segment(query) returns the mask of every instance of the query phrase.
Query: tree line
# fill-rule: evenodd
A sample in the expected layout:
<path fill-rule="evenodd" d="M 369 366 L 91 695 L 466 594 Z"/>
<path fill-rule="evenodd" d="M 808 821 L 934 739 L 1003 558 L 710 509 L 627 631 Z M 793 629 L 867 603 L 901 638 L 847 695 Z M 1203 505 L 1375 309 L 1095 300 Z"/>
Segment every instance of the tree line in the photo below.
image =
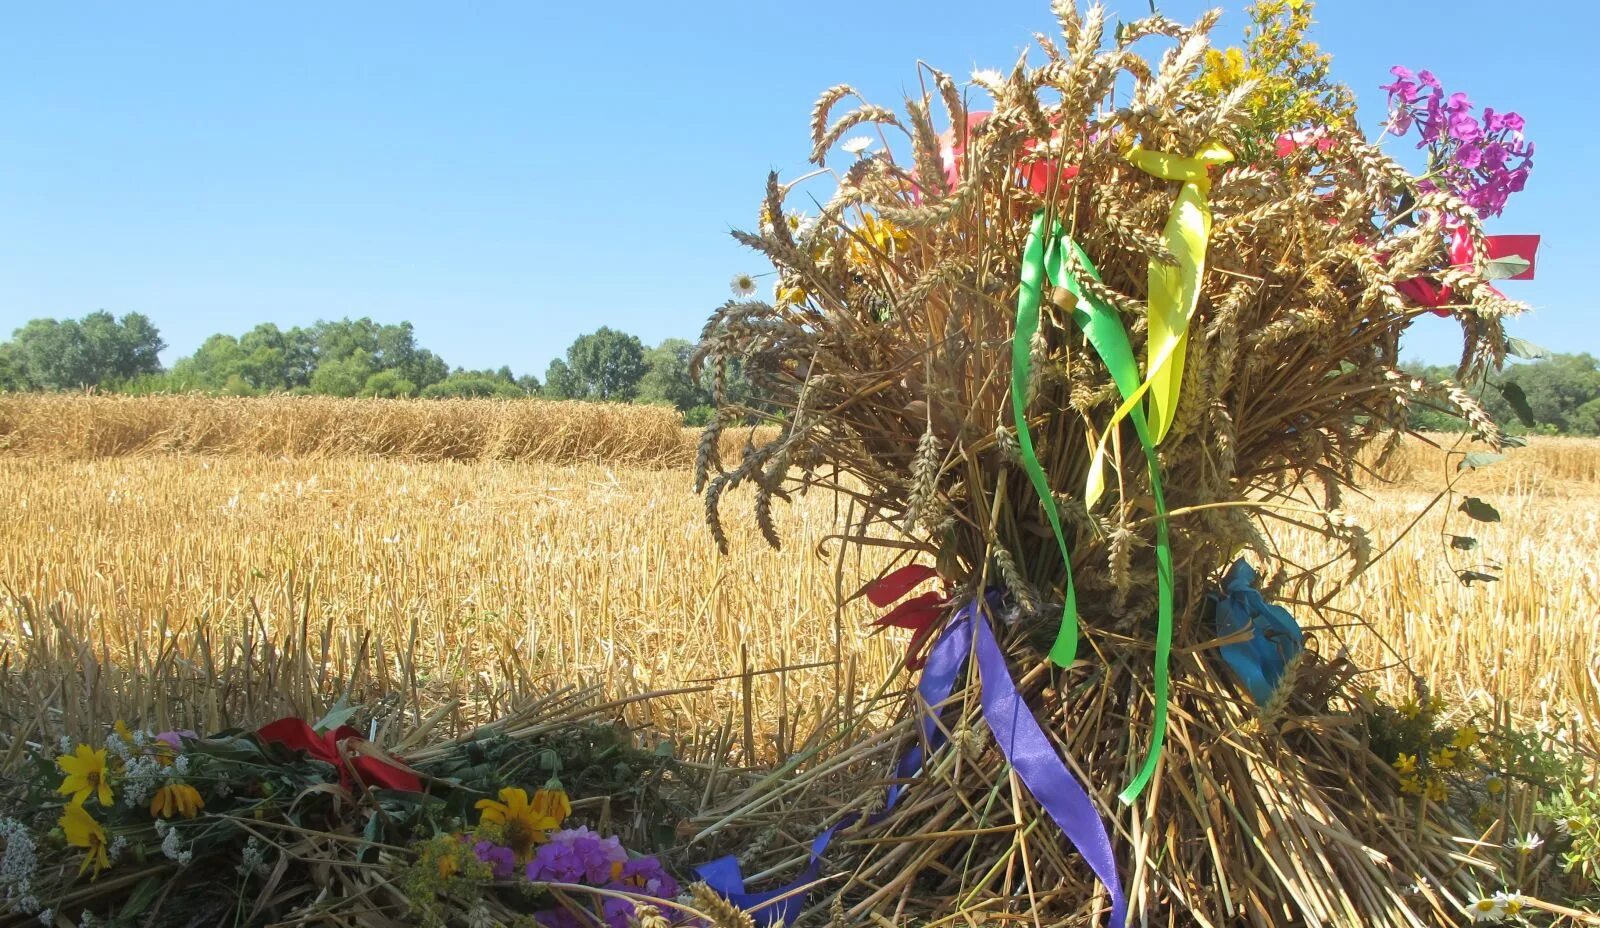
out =
<path fill-rule="evenodd" d="M 1502 372 L 1490 375 L 1484 383 L 1467 386 L 1496 421 L 1513 434 L 1564 434 L 1584 436 L 1600 435 L 1600 365 L 1594 355 L 1549 353 L 1535 361 L 1508 364 Z M 1414 404 L 1410 415 L 1412 427 L 1437 431 L 1459 431 L 1464 427 L 1459 416 L 1437 404 Z M 1455 368 L 1412 363 L 1405 365 L 1407 371 L 1432 382 L 1455 378 Z"/>
<path fill-rule="evenodd" d="M 231 395 L 318 394 L 353 397 L 536 397 L 648 403 L 677 407 L 691 424 L 705 422 L 711 414 L 711 396 L 705 382 L 690 375 L 691 341 L 671 338 L 649 348 L 635 336 L 605 327 L 580 337 L 538 377 L 508 368 L 473 370 L 449 366 L 437 354 L 418 345 L 411 323 L 381 324 L 367 318 L 317 322 L 311 326 L 283 329 L 271 323 L 261 323 L 240 336 L 217 334 L 166 370 L 158 357 L 167 346 L 147 316 L 98 311 L 79 319 L 33 319 L 0 344 L 0 391 L 97 389 L 125 393 L 202 392 Z M 1550 354 L 1530 363 L 1514 363 L 1474 391 L 1497 420 L 1514 432 L 1600 435 L 1600 364 L 1590 354 Z M 1461 428 L 1460 418 L 1441 405 L 1417 404 L 1410 423 L 1417 428 L 1448 431 Z M 1452 368 L 1409 363 L 1406 370 L 1435 382 L 1455 376 Z M 736 377 L 729 389 L 744 391 Z"/>
<path fill-rule="evenodd" d="M 314 394 L 353 397 L 529 397 L 647 403 L 674 406 L 691 422 L 706 422 L 712 409 L 709 389 L 690 374 L 691 341 L 670 338 L 651 348 L 635 336 L 605 327 L 580 337 L 548 367 L 543 380 L 531 374 L 518 375 L 509 368 L 473 370 L 449 366 L 440 356 L 418 344 L 412 323 L 381 324 L 368 318 L 327 321 L 285 329 L 265 322 L 238 336 L 220 333 L 207 338 L 195 352 L 164 368 L 158 356 L 167 346 L 149 317 L 134 312 L 119 317 L 100 310 L 79 319 L 35 319 L 20 327 L 0 347 L 0 391 L 92 390 L 136 394 L 198 392 L 227 395 Z"/>

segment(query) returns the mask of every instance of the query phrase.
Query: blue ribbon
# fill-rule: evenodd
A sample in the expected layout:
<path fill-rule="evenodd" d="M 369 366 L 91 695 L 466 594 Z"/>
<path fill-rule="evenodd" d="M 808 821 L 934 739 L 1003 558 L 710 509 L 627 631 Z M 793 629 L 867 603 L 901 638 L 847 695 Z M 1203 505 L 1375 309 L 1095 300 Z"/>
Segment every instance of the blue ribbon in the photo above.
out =
<path fill-rule="evenodd" d="M 1304 648 L 1303 634 L 1292 615 L 1282 608 L 1268 603 L 1255 587 L 1257 574 L 1242 558 L 1235 563 L 1224 578 L 1222 594 L 1210 594 L 1218 637 L 1231 637 L 1249 627 L 1254 631 L 1249 639 L 1220 646 L 1220 652 L 1224 660 L 1240 678 L 1257 704 L 1263 706 L 1270 700 L 1289 661 Z"/>
<path fill-rule="evenodd" d="M 1018 691 L 985 616 L 979 614 L 976 599 L 956 611 L 930 655 L 917 691 L 924 707 L 919 741 L 897 763 L 896 782 L 889 790 L 885 810 L 869 818 L 873 823 L 888 815 L 922 767 L 924 758 L 940 750 L 947 740 L 937 721 L 936 708 L 948 700 L 975 641 L 984 717 L 1002 752 L 1026 786 L 1108 889 L 1112 902 L 1111 924 L 1116 928 L 1126 925 L 1126 903 L 1107 830 L 1090 796 L 1056 751 Z M 698 876 L 712 889 L 754 917 L 765 928 L 791 925 L 803 911 L 810 885 L 818 879 L 822 856 L 836 833 L 860 819 L 853 813 L 822 833 L 813 841 L 807 865 L 796 880 L 764 893 L 747 893 L 737 858 L 730 855 L 695 868 Z M 985 597 L 991 608 L 998 604 L 999 596 L 993 590 Z"/>

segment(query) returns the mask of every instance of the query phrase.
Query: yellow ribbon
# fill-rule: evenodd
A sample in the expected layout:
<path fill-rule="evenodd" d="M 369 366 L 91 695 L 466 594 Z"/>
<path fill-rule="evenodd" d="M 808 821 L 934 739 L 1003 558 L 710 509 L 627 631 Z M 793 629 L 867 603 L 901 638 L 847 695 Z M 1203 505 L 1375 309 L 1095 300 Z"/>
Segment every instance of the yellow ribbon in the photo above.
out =
<path fill-rule="evenodd" d="M 1094 447 L 1086 491 L 1086 503 L 1092 507 L 1105 490 L 1103 469 L 1107 440 L 1118 424 L 1149 392 L 1148 419 L 1153 442 L 1159 445 L 1171 427 L 1180 395 L 1189 323 L 1197 307 L 1212 219 L 1208 201 L 1211 186 L 1207 168 L 1234 160 L 1231 152 L 1215 142 L 1206 144 L 1192 159 L 1136 147 L 1127 154 L 1128 160 L 1145 173 L 1182 184 L 1163 233 L 1164 243 L 1177 262 L 1175 266 L 1152 259 L 1148 267 L 1146 372 L 1144 381 L 1117 409 Z"/>

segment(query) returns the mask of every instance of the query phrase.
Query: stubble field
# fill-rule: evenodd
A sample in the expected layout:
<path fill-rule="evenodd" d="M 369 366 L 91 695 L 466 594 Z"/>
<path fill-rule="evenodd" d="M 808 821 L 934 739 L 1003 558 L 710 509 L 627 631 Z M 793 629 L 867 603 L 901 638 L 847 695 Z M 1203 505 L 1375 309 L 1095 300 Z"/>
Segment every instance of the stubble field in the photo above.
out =
<path fill-rule="evenodd" d="M 639 709 L 682 736 L 740 743 L 752 759 L 785 755 L 829 711 L 868 711 L 903 649 L 898 640 L 868 633 L 871 614 L 862 602 L 835 608 L 883 563 L 838 560 L 827 538 L 838 516 L 831 498 L 804 497 L 780 514 L 785 550 L 771 552 L 753 529 L 735 532 L 728 556 L 715 552 L 680 458 L 653 467 L 490 459 L 462 461 L 325 453 L 291 456 L 222 450 L 216 453 L 52 454 L 35 449 L 0 455 L 0 592 L 7 727 L 61 730 L 135 715 L 147 724 L 221 728 L 287 711 L 314 714 L 342 695 L 381 707 L 377 723 L 402 731 L 468 727 L 535 695 L 592 682 L 617 695 L 680 689 Z M 1345 502 L 1382 557 L 1327 606 L 1324 628 L 1302 616 L 1325 652 L 1348 646 L 1379 689 L 1403 700 L 1417 671 L 1453 700 L 1507 704 L 1524 717 L 1562 727 L 1586 725 L 1600 709 L 1595 663 L 1600 574 L 1591 550 L 1600 528 L 1600 443 L 1546 439 L 1469 478 L 1460 489 L 1491 501 L 1503 518 L 1498 524 L 1471 524 L 1452 508 L 1459 494 L 1427 509 L 1442 485 L 1444 453 L 1414 442 L 1384 472 L 1397 481 Z M 1289 529 L 1273 536 L 1291 560 L 1315 564 L 1336 553 L 1320 536 Z M 1453 571 L 1490 561 L 1502 566 L 1500 581 L 1463 586 Z M 1479 548 L 1469 553 L 1448 550 L 1441 532 L 1475 535 Z"/>

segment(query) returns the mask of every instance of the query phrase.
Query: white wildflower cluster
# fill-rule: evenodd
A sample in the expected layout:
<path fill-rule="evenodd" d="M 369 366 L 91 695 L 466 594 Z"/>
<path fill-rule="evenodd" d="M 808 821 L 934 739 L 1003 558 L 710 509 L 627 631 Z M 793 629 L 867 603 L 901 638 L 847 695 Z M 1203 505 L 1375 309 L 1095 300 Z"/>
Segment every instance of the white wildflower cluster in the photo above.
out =
<path fill-rule="evenodd" d="M 265 861 L 265 848 L 258 838 L 251 836 L 242 850 L 242 863 L 235 868 L 237 873 L 246 877 L 263 872 L 267 869 Z"/>
<path fill-rule="evenodd" d="M 4 854 L 0 858 L 0 902 L 4 906 L 25 914 L 39 912 L 40 904 L 33 892 L 32 881 L 38 867 L 37 846 L 31 834 L 22 822 L 10 818 L 0 819 L 0 844 L 4 844 Z"/>
<path fill-rule="evenodd" d="M 54 927 L 55 923 L 55 913 L 53 908 L 46 908 L 38 913 L 38 919 L 41 924 Z"/>
<path fill-rule="evenodd" d="M 147 755 L 133 755 L 126 761 L 122 785 L 124 804 L 130 808 L 137 808 L 148 803 L 162 783 L 170 775 L 167 768 L 161 765 L 155 757 Z"/>
<path fill-rule="evenodd" d="M 156 832 L 163 837 L 161 848 L 164 856 L 175 861 L 181 866 L 187 866 L 192 860 L 192 851 L 181 848 L 178 828 L 158 819 L 156 823 Z"/>
<path fill-rule="evenodd" d="M 186 776 L 190 771 L 190 761 L 188 756 L 180 754 L 173 761 L 171 768 L 173 776 Z"/>
<path fill-rule="evenodd" d="M 73 752 L 74 747 L 74 743 L 69 736 L 64 734 L 58 737 L 58 749 L 60 754 L 69 754 Z"/>
<path fill-rule="evenodd" d="M 105 737 L 105 749 L 113 756 L 126 761 L 131 758 L 131 745 L 122 739 L 114 730 Z"/>

